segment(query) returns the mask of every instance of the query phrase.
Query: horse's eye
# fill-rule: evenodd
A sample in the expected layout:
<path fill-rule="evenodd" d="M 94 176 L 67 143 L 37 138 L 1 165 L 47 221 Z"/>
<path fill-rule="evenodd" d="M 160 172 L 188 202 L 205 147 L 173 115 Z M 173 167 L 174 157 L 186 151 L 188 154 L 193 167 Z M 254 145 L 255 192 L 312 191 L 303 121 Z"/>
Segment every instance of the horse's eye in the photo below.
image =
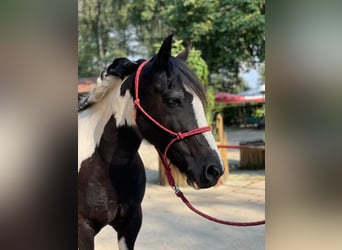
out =
<path fill-rule="evenodd" d="M 172 97 L 167 99 L 167 104 L 171 107 L 180 106 L 181 102 L 182 101 L 178 98 Z"/>

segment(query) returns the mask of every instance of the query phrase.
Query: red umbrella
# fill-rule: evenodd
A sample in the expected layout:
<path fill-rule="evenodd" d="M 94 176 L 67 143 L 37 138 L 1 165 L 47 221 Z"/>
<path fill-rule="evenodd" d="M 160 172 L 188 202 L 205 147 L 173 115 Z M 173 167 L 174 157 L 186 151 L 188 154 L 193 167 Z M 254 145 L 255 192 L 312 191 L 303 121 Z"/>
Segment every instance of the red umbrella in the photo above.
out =
<path fill-rule="evenodd" d="M 235 104 L 254 103 L 264 103 L 265 101 L 265 96 L 263 95 L 244 96 L 240 95 L 236 95 L 224 92 L 218 92 L 215 96 L 215 102 L 220 103 L 231 104 Z"/>
<path fill-rule="evenodd" d="M 263 95 L 255 95 L 253 96 L 242 96 L 244 100 L 243 99 L 244 103 L 265 103 L 265 96 Z"/>
<path fill-rule="evenodd" d="M 243 103 L 243 101 L 244 97 L 224 92 L 218 92 L 215 96 L 215 102 L 220 103 Z"/>

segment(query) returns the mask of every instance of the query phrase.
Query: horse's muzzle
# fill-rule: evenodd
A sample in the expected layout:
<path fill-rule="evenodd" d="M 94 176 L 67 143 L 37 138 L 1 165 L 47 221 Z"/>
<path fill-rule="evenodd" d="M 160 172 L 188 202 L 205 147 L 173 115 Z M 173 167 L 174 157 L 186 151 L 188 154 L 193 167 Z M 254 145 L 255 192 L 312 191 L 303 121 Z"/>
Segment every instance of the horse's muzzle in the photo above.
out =
<path fill-rule="evenodd" d="M 208 188 L 213 186 L 216 185 L 220 177 L 223 173 L 223 169 L 220 164 L 216 165 L 217 164 L 207 164 L 202 167 L 202 172 L 192 171 L 191 170 L 187 172 L 187 182 L 188 184 L 196 189 Z"/>

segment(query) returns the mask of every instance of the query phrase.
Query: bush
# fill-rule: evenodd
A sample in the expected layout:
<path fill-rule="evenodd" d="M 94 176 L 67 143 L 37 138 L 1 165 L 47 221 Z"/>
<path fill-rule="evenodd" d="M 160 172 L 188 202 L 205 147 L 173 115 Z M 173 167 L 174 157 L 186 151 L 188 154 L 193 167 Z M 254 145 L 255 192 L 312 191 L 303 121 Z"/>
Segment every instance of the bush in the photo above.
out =
<path fill-rule="evenodd" d="M 248 104 L 248 103 L 244 105 L 232 104 L 230 104 L 225 106 L 222 111 L 225 126 L 239 126 L 245 124 L 246 120 L 246 119 L 251 117 L 261 119 L 264 117 L 265 111 L 264 104 Z"/>

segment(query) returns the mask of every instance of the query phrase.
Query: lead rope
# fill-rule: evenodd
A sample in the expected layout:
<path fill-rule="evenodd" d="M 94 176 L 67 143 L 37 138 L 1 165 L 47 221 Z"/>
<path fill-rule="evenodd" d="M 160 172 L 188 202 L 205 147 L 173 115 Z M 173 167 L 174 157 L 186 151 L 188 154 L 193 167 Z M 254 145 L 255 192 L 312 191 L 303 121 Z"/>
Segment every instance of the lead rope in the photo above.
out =
<path fill-rule="evenodd" d="M 194 207 L 185 196 L 181 190 L 176 186 L 174 179 L 171 172 L 170 163 L 167 162 L 167 153 L 169 149 L 174 142 L 182 140 L 187 137 L 206 132 L 211 131 L 211 126 L 206 126 L 189 131 L 183 133 L 179 132 L 175 132 L 167 128 L 154 119 L 153 117 L 146 112 L 140 104 L 139 94 L 138 96 L 140 74 L 144 66 L 149 61 L 145 61 L 140 64 L 137 70 L 135 78 L 135 97 L 134 104 L 136 108 L 135 117 L 138 109 L 151 121 L 160 128 L 174 137 L 166 147 L 163 154 L 157 149 L 157 150 L 162 161 L 165 169 L 165 174 L 168 180 L 169 184 L 175 192 L 176 196 L 180 198 L 184 203 L 187 207 L 195 213 L 208 220 L 221 224 L 233 226 L 255 226 L 265 224 L 265 220 L 252 222 L 235 222 L 227 221 L 215 218 L 202 212 Z"/>
<path fill-rule="evenodd" d="M 163 156 L 158 149 L 157 151 L 162 161 L 162 162 L 165 169 L 165 174 L 168 180 L 168 182 L 171 187 L 174 191 L 177 197 L 179 197 L 190 210 L 202 217 L 208 220 L 221 224 L 233 226 L 247 227 L 250 226 L 256 226 L 265 224 L 265 220 L 258 221 L 252 222 L 235 222 L 218 219 L 203 212 L 194 207 L 191 203 L 185 196 L 183 192 L 176 186 L 174 178 L 173 178 L 170 166 L 171 163 L 168 163 L 166 158 L 165 157 L 165 152 Z"/>

